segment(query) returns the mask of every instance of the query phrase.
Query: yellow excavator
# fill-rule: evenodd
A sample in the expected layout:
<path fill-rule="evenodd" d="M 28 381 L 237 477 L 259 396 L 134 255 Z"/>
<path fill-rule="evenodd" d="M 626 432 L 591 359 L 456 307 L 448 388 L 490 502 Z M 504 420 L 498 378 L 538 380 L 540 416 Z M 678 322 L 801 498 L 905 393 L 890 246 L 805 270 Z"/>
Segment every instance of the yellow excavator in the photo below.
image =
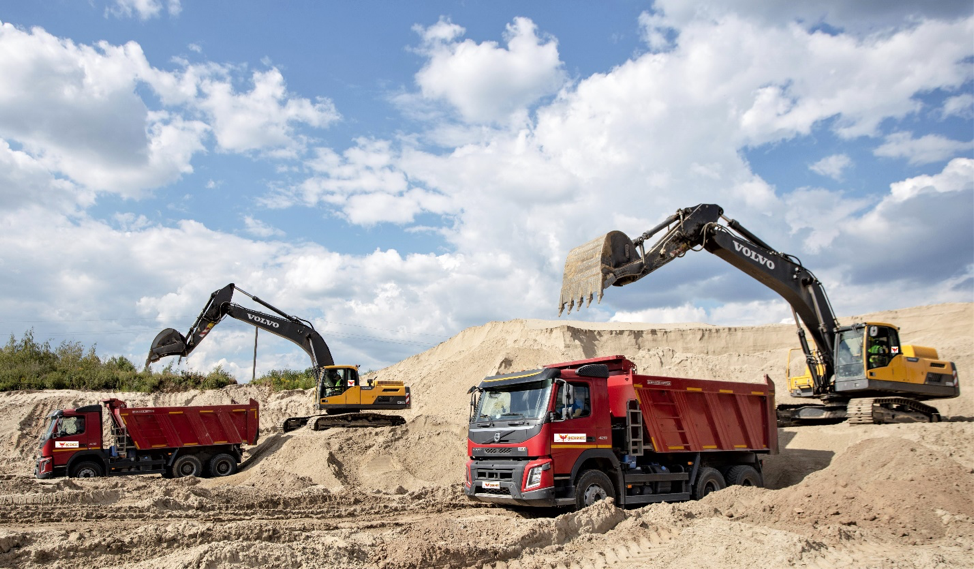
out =
<path fill-rule="evenodd" d="M 782 296 L 791 305 L 805 362 L 804 373 L 794 376 L 788 373 L 790 395 L 794 397 L 819 399 L 821 404 L 778 405 L 777 412 L 779 426 L 841 422 L 868 423 L 940 421 L 939 410 L 920 401 L 958 397 L 961 393 L 955 363 L 941 360 L 934 348 L 901 344 L 898 327 L 877 321 L 840 326 L 821 283 L 796 257 L 775 250 L 736 221 L 723 216 L 723 208 L 713 204 L 702 204 L 680 210 L 634 240 L 620 231 L 612 231 L 570 251 L 566 260 L 558 312 L 603 298 L 603 291 L 610 286 L 627 286 L 691 250 L 705 250 L 721 258 Z M 665 230 L 661 237 L 649 247 L 645 242 Z M 815 345 L 810 347 L 805 328 Z"/>
<path fill-rule="evenodd" d="M 357 365 L 336 365 L 327 344 L 309 321 L 287 314 L 263 300 L 246 292 L 231 283 L 213 293 L 187 334 L 183 335 L 175 329 L 168 328 L 159 333 L 152 342 L 146 362 L 146 366 L 168 356 L 187 357 L 222 319 L 228 316 L 298 344 L 310 356 L 316 383 L 314 407 L 323 414 L 287 418 L 281 428 L 287 433 L 310 423 L 313 430 L 322 430 L 335 427 L 373 427 L 404 425 L 405 419 L 401 416 L 368 412 L 376 410 L 403 410 L 411 407 L 410 390 L 402 381 L 377 381 L 362 385 Z M 235 291 L 245 295 L 255 302 L 271 310 L 274 314 L 261 312 L 231 302 Z"/>

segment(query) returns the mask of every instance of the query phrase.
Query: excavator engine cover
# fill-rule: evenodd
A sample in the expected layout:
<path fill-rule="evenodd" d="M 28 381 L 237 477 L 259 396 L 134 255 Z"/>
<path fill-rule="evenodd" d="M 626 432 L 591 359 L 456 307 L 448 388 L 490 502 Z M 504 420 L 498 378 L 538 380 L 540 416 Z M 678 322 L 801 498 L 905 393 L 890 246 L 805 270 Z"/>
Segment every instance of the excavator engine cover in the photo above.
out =
<path fill-rule="evenodd" d="M 637 259 L 635 247 L 631 239 L 621 231 L 612 231 L 571 250 L 567 256 L 563 276 L 563 280 L 559 302 L 559 316 L 567 305 L 569 314 L 573 308 L 582 309 L 583 302 L 587 301 L 589 306 L 594 296 L 600 303 L 605 287 L 616 284 L 613 269 L 631 263 Z"/>

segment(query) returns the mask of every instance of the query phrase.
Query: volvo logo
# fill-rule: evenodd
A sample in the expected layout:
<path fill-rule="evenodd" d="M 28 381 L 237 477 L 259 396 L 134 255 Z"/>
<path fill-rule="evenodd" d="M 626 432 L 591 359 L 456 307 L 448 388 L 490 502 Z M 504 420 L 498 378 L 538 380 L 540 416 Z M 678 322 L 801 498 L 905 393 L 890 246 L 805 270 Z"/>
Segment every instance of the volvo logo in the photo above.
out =
<path fill-rule="evenodd" d="M 772 260 L 763 256 L 743 245 L 737 242 L 734 242 L 735 251 L 736 251 L 770 269 L 774 269 L 775 265 Z"/>
<path fill-rule="evenodd" d="M 496 443 L 500 441 L 501 436 L 499 432 L 495 432 L 493 436 L 493 441 Z"/>
<path fill-rule="evenodd" d="M 250 314 L 247 313 L 248 319 L 274 328 L 279 328 L 279 323 L 275 322 L 275 321 Z"/>

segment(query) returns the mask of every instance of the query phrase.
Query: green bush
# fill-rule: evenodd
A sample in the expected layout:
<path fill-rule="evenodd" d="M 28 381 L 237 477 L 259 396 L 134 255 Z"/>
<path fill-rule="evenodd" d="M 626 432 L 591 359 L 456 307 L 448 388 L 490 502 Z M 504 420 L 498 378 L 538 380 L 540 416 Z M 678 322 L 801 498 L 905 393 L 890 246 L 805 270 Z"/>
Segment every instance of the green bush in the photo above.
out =
<path fill-rule="evenodd" d="M 42 344 L 35 341 L 32 330 L 28 330 L 19 341 L 12 335 L 0 352 L 0 391 L 35 389 L 65 389 L 151 392 L 162 391 L 182 391 L 198 389 L 218 389 L 238 382 L 220 366 L 207 374 L 188 371 L 174 372 L 172 362 L 160 372 L 138 371 L 134 364 L 125 357 L 115 356 L 103 362 L 97 355 L 94 347 L 87 350 L 79 343 L 66 341 L 53 350 L 48 341 Z"/>
<path fill-rule="evenodd" d="M 275 391 L 299 389 L 308 389 L 316 386 L 316 382 L 312 368 L 308 368 L 302 372 L 291 370 L 272 370 L 251 382 L 254 385 L 268 386 Z"/>

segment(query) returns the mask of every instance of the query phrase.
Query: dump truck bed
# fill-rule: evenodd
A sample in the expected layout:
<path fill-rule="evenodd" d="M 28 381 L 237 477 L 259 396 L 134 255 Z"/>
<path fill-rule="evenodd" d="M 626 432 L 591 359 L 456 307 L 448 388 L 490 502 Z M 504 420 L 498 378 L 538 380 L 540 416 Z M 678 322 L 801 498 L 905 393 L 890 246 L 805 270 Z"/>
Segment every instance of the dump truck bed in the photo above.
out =
<path fill-rule="evenodd" d="M 116 427 L 124 429 L 138 450 L 197 446 L 255 444 L 258 436 L 259 404 L 252 398 L 247 404 L 177 407 L 128 407 L 116 398 L 105 401 Z"/>
<path fill-rule="evenodd" d="M 747 451 L 777 453 L 777 432 L 773 383 L 767 378 L 765 384 L 731 382 L 654 376 L 632 375 L 632 384 L 638 400 L 646 432 L 653 450 L 660 453 L 726 451 Z"/>

